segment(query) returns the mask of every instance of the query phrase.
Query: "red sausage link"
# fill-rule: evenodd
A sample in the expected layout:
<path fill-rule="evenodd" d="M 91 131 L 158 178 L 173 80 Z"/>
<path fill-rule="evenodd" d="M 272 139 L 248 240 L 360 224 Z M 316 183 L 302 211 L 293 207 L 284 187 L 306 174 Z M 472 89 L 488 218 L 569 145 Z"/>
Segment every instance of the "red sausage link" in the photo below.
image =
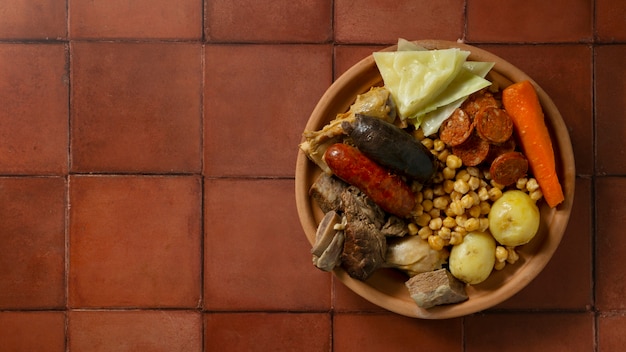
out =
<path fill-rule="evenodd" d="M 323 158 L 327 165 L 337 177 L 358 188 L 369 197 L 384 210 L 400 217 L 407 217 L 415 207 L 415 196 L 405 182 L 396 175 L 391 173 L 365 156 L 356 148 L 346 144 L 340 143 L 336 143 L 327 148 Z"/>

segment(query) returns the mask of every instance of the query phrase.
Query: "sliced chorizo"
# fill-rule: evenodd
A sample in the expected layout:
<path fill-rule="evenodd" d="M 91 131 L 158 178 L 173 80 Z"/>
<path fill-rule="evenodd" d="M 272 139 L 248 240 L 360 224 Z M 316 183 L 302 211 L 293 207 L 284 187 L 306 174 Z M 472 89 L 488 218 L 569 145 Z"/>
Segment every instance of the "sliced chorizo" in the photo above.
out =
<path fill-rule="evenodd" d="M 463 103 L 461 107 L 470 117 L 473 120 L 476 114 L 481 110 L 488 107 L 499 107 L 498 101 L 495 98 L 489 91 L 482 90 L 469 96 L 467 100 Z"/>
<path fill-rule="evenodd" d="M 464 166 L 475 166 L 485 161 L 489 153 L 490 147 L 490 143 L 473 133 L 465 142 L 457 146 L 452 148 L 452 153 L 458 156 L 462 161 Z"/>
<path fill-rule="evenodd" d="M 335 175 L 346 182 L 358 188 L 385 211 L 400 217 L 407 217 L 415 207 L 415 196 L 407 184 L 398 176 L 390 172 L 364 155 L 355 147 L 342 143 L 337 143 L 330 146 L 326 151 L 323 158 L 326 163 Z"/>
<path fill-rule="evenodd" d="M 476 131 L 480 137 L 492 143 L 502 143 L 508 140 L 512 136 L 513 130 L 513 121 L 505 110 L 495 107 L 490 106 L 482 109 L 476 114 L 474 121 Z"/>
<path fill-rule="evenodd" d="M 513 184 L 520 178 L 525 176 L 528 170 L 528 162 L 525 156 L 521 153 L 513 151 L 514 152 L 509 152 L 499 155 L 492 163 L 490 167 L 490 174 L 492 179 L 499 184 L 506 186 Z"/>
<path fill-rule="evenodd" d="M 447 118 L 440 127 L 440 139 L 448 145 L 452 147 L 460 145 L 468 139 L 474 130 L 474 126 L 470 117 L 464 110 L 457 108 L 450 117 Z"/>
<path fill-rule="evenodd" d="M 491 162 L 500 155 L 505 153 L 514 151 L 516 147 L 515 137 L 512 137 L 503 143 L 497 144 L 491 144 L 488 157 L 486 161 Z"/>

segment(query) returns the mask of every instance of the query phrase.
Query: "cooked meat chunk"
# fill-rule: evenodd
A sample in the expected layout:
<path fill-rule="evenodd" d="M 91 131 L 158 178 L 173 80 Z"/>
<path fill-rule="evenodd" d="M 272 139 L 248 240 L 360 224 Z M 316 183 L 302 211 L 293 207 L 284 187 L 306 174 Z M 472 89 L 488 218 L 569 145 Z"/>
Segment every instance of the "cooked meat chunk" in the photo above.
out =
<path fill-rule="evenodd" d="M 407 223 L 402 219 L 396 216 L 391 215 L 393 216 L 389 216 L 386 222 L 382 227 L 381 231 L 385 236 L 390 237 L 402 237 L 406 235 L 408 231 Z"/>
<path fill-rule="evenodd" d="M 422 273 L 412 277 L 405 284 L 409 290 L 411 298 L 422 308 L 427 309 L 439 305 L 455 303 L 463 301 L 468 299 L 465 289 L 465 285 L 457 279 L 446 269 L 439 270 Z"/>
<path fill-rule="evenodd" d="M 321 210 L 325 213 L 334 210 L 336 211 L 340 209 L 341 205 L 341 195 L 348 186 L 348 184 L 341 180 L 326 173 L 322 173 L 311 187 L 309 191 L 310 196 L 316 201 Z"/>
<path fill-rule="evenodd" d="M 386 239 L 380 230 L 385 221 L 384 212 L 375 204 L 361 192 L 357 188 L 350 186 L 341 195 L 343 209 L 347 220 L 345 230 L 344 250 L 341 256 L 342 266 L 351 277 L 361 280 L 366 280 L 370 275 L 384 264 L 387 247 Z"/>

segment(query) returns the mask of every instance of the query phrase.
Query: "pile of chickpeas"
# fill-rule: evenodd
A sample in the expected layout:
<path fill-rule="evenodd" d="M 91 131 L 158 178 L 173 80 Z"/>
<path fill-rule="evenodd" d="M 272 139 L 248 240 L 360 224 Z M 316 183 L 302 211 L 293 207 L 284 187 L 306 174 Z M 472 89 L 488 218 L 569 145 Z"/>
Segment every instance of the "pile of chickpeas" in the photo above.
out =
<path fill-rule="evenodd" d="M 488 216 L 492 204 L 502 196 L 505 187 L 492 180 L 487 169 L 464 166 L 461 159 L 452 153 L 451 149 L 439 138 L 426 138 L 420 128 L 413 132 L 414 137 L 427 147 L 436 158 L 439 164 L 438 170 L 431 182 L 427 185 L 423 185 L 417 182 L 412 182 L 411 187 L 416 196 L 416 206 L 412 214 L 413 222 L 409 223 L 408 230 L 410 235 L 416 235 L 427 241 L 430 247 L 435 250 L 439 250 L 462 243 L 465 235 L 470 232 L 477 231 L 483 232 L 488 230 L 489 226 Z M 504 268 L 507 263 L 512 264 L 516 262 L 519 257 L 514 248 L 497 245 L 495 253 L 496 259 L 494 269 L 499 270 Z M 543 197 L 536 179 L 523 177 L 509 187 L 524 191 L 536 202 Z"/>

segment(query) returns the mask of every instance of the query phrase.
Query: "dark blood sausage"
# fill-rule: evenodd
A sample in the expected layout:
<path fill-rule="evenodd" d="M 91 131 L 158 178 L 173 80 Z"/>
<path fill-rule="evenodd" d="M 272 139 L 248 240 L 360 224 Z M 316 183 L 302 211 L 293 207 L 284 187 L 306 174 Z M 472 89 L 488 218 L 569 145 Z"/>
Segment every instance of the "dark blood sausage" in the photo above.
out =
<path fill-rule="evenodd" d="M 508 140 L 512 136 L 513 130 L 513 121 L 505 110 L 495 107 L 488 106 L 482 109 L 476 114 L 474 121 L 476 131 L 480 137 L 492 143 L 502 143 Z"/>
<path fill-rule="evenodd" d="M 452 147 L 452 152 L 460 158 L 465 166 L 475 166 L 486 160 L 489 153 L 490 148 L 490 144 L 485 140 L 481 138 L 474 133 L 463 143 L 455 147 Z"/>
<path fill-rule="evenodd" d="M 358 188 L 369 197 L 384 210 L 399 217 L 407 217 L 415 207 L 415 196 L 405 182 L 398 176 L 390 172 L 367 157 L 354 147 L 343 143 L 337 143 L 328 147 L 323 157 L 325 162 L 336 176 L 350 184 Z"/>
<path fill-rule="evenodd" d="M 392 124 L 377 118 L 364 115 L 357 114 L 353 123 L 343 123 L 342 127 L 352 140 L 353 144 L 364 154 L 377 163 L 390 169 L 397 173 L 418 181 L 424 183 L 431 179 L 437 170 L 436 159 L 428 149 L 411 135 L 398 127 Z"/>
<path fill-rule="evenodd" d="M 492 179 L 499 184 L 506 186 L 513 184 L 521 177 L 526 175 L 528 168 L 528 162 L 524 155 L 515 151 L 502 154 L 493 161 L 490 168 L 490 174 Z"/>
<path fill-rule="evenodd" d="M 464 110 L 457 108 L 450 117 L 447 118 L 443 123 L 440 129 L 440 138 L 443 142 L 452 147 L 460 145 L 468 139 L 474 129 L 474 125 L 468 114 Z"/>

